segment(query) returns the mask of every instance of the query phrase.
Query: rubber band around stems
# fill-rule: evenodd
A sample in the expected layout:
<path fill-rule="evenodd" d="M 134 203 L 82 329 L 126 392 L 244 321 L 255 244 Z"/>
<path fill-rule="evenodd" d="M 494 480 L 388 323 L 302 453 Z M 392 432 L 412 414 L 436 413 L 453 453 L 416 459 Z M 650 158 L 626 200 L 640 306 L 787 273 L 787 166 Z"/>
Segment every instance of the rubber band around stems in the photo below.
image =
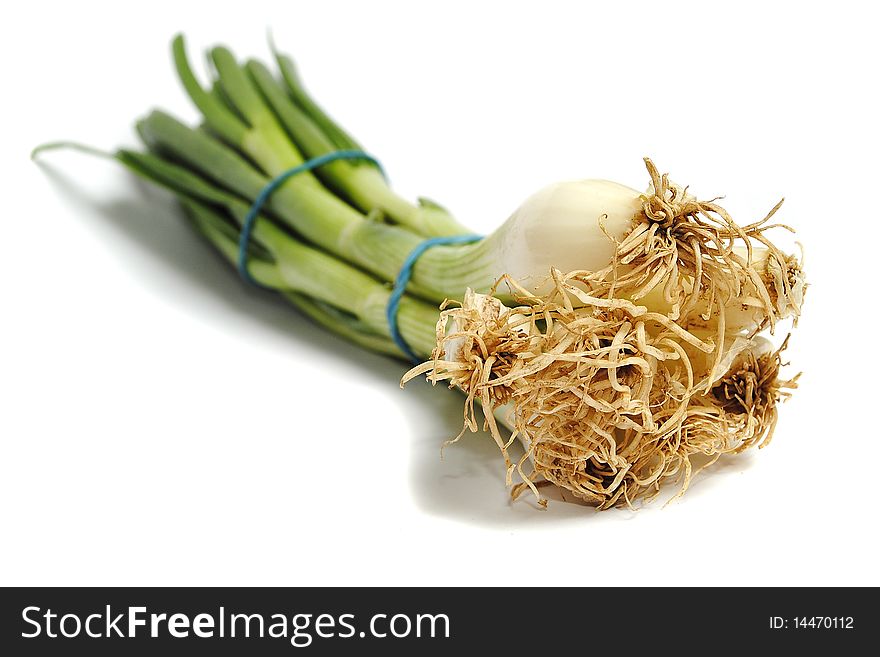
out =
<path fill-rule="evenodd" d="M 481 235 L 471 234 L 435 237 L 424 240 L 412 250 L 402 264 L 394 283 L 386 308 L 386 317 L 393 340 L 400 350 L 414 363 L 418 363 L 422 361 L 413 351 L 400 332 L 398 321 L 399 306 L 412 275 L 414 267 L 420 256 L 434 246 L 472 243 L 482 239 Z"/>
<path fill-rule="evenodd" d="M 367 153 L 360 150 L 351 149 L 336 151 L 315 157 L 280 174 L 269 182 L 258 194 L 243 221 L 238 246 L 238 271 L 242 279 L 256 287 L 265 287 L 253 278 L 247 269 L 248 259 L 248 248 L 256 221 L 262 208 L 274 192 L 285 182 L 294 176 L 337 160 L 360 160 L 367 161 L 375 165 L 387 181 L 387 177 L 379 161 Z M 434 246 L 471 243 L 481 240 L 481 235 L 461 235 L 434 237 L 424 240 L 412 250 L 404 261 L 395 279 L 386 308 L 386 317 L 392 338 L 398 348 L 413 362 L 417 364 L 421 360 L 412 350 L 401 333 L 398 322 L 399 307 L 413 272 L 413 268 L 421 255 Z"/>
<path fill-rule="evenodd" d="M 280 174 L 267 183 L 254 200 L 243 221 L 238 244 L 238 255 L 237 266 L 239 274 L 243 280 L 257 287 L 265 287 L 253 278 L 247 268 L 248 260 L 248 247 L 256 221 L 263 206 L 280 186 L 289 179 L 297 175 L 314 169 L 331 162 L 339 160 L 360 160 L 369 162 L 375 165 L 387 181 L 387 177 L 379 161 L 367 153 L 360 150 L 351 149 L 336 151 L 312 158 Z"/>

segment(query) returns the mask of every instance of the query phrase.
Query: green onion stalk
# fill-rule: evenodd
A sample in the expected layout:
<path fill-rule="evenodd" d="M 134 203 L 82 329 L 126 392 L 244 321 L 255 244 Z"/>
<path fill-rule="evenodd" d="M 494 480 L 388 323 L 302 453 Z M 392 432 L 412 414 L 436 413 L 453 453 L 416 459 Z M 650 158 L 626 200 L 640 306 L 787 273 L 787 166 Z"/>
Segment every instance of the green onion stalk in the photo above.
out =
<path fill-rule="evenodd" d="M 466 393 L 465 430 L 478 431 L 474 404 L 483 405 L 485 425 L 503 455 L 514 496 L 529 488 L 544 503 L 540 487 L 551 483 L 602 509 L 656 497 L 664 482 L 677 481 L 682 493 L 696 469 L 721 456 L 768 442 L 777 421 L 777 406 L 796 382 L 779 378 L 780 356 L 761 335 L 785 319 L 798 320 L 806 286 L 801 259 L 780 250 L 766 235 L 778 205 L 762 220 L 740 227 L 718 204 L 697 199 L 645 160 L 650 185 L 645 192 L 602 179 L 553 184 L 528 198 L 496 231 L 476 243 L 436 244 L 417 259 L 395 317 L 400 336 L 423 362 L 407 372 L 404 381 L 423 374 L 432 382 L 444 381 Z M 253 224 L 245 266 L 253 282 L 275 291 L 316 322 L 363 348 L 404 359 L 407 351 L 394 339 L 387 312 L 393 284 L 409 255 L 426 239 L 472 233 L 439 204 L 424 198 L 412 203 L 393 192 L 374 159 L 338 159 L 288 178 L 269 196 Z M 202 124 L 194 128 L 157 109 L 135 124 L 145 149 L 118 149 L 112 156 L 133 172 L 173 192 L 194 228 L 231 264 L 238 267 L 242 228 L 256 199 L 275 178 L 316 157 L 364 148 L 313 101 L 290 59 L 271 46 L 276 72 L 258 61 L 239 62 L 225 46 L 209 50 L 215 79 L 204 87 L 192 72 L 181 35 L 173 39 L 173 62 L 185 90 L 202 115 Z M 514 460 L 507 450 L 515 437 L 525 445 L 525 455 Z M 507 425 L 513 433 L 502 435 L 497 422 Z"/>

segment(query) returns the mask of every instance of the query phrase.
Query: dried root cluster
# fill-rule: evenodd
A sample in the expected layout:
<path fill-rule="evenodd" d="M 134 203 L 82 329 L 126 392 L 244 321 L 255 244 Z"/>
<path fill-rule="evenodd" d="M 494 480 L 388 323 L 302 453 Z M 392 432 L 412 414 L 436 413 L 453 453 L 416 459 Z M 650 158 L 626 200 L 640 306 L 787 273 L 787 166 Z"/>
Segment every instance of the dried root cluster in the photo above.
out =
<path fill-rule="evenodd" d="M 632 231 L 617 245 L 614 256 L 607 268 L 594 272 L 585 272 L 577 278 L 595 295 L 611 298 L 622 297 L 637 301 L 649 295 L 660 296 L 667 305 L 669 317 L 685 325 L 701 316 L 704 323 L 723 314 L 722 310 L 735 301 L 739 306 L 754 310 L 749 319 L 757 319 L 755 329 L 760 330 L 788 316 L 798 319 L 806 282 L 797 257 L 785 255 L 765 234 L 777 227 L 793 232 L 789 226 L 769 222 L 783 204 L 780 200 L 762 220 L 740 227 L 724 209 L 713 201 L 700 201 L 689 194 L 687 189 L 670 181 L 667 174 L 660 175 L 652 161 L 646 158 L 645 163 L 652 182 L 648 192 L 642 196 L 642 213 L 635 218 Z"/>
<path fill-rule="evenodd" d="M 777 407 L 797 382 L 780 378 L 781 354 L 788 340 L 776 351 L 756 333 L 786 317 L 797 319 L 805 285 L 799 259 L 784 254 L 764 235 L 778 206 L 762 221 L 740 228 L 716 203 L 696 201 L 647 161 L 652 184 L 630 234 L 618 243 L 614 261 L 603 271 L 552 272 L 552 292 L 538 297 L 506 276 L 499 281 L 518 302 L 513 308 L 503 305 L 496 296 L 467 293 L 460 306 L 443 308 L 437 330 L 437 346 L 431 360 L 411 370 L 403 381 L 425 373 L 432 382 L 444 381 L 467 392 L 463 433 L 478 430 L 476 403 L 483 405 L 486 427 L 502 451 L 514 496 L 530 488 L 544 505 L 539 486 L 547 481 L 602 509 L 654 499 L 668 482 L 678 486 L 677 496 L 685 492 L 695 471 L 728 454 L 769 443 L 777 420 Z M 525 456 L 512 461 L 508 447 L 518 438 L 526 447 Z M 495 416 L 502 416 L 514 433 L 505 441 Z"/>

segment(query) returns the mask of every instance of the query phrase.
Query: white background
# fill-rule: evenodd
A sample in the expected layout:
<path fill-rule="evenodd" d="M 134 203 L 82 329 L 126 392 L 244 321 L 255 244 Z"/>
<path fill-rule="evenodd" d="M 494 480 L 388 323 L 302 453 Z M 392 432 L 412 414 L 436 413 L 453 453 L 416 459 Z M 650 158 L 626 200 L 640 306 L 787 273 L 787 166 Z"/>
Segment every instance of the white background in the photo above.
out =
<path fill-rule="evenodd" d="M 0 323 L 0 584 L 222 585 L 443 584 L 765 584 L 878 585 L 877 261 L 878 216 L 877 39 L 868 3 L 690 3 L 542 3 L 152 2 L 17 3 L 2 22 L 2 311 Z M 268 296 L 246 288 L 186 227 L 168 196 L 136 180 L 114 163 L 73 153 L 48 153 L 39 166 L 28 159 L 30 148 L 49 139 L 75 139 L 104 148 L 136 144 L 132 122 L 156 105 L 194 122 L 197 116 L 175 79 L 167 50 L 174 32 L 185 31 L 195 61 L 210 44 L 225 42 L 242 56 L 268 57 L 264 34 L 270 25 L 280 46 L 294 55 L 312 92 L 384 163 L 401 194 L 436 197 L 478 232 L 496 227 L 528 193 L 553 180 L 596 176 L 644 187 L 643 154 L 705 198 L 724 194 L 726 207 L 743 222 L 758 218 L 784 194 L 782 218 L 799 229 L 811 284 L 804 316 L 791 344 L 792 373 L 803 368 L 802 387 L 785 407 L 771 447 L 721 462 L 676 505 L 600 513 L 562 502 L 540 512 L 530 499 L 509 503 L 497 450 L 486 435 L 469 436 L 439 459 L 440 444 L 460 428 L 460 396 L 419 382 L 399 390 L 400 364 L 361 351 L 327 334 Z"/>

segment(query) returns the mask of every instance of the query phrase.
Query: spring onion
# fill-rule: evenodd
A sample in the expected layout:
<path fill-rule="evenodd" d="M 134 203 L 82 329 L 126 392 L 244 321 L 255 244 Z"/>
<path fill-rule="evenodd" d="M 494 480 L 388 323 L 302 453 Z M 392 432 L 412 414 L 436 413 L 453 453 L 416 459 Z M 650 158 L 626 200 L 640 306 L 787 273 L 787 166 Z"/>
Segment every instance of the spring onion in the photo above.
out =
<path fill-rule="evenodd" d="M 782 345 L 775 350 L 762 334 L 785 320 L 797 323 L 806 287 L 802 257 L 783 252 L 770 238 L 771 222 L 781 203 L 759 221 L 740 226 L 715 202 L 700 201 L 646 160 L 646 192 L 603 179 L 555 183 L 529 197 L 496 231 L 476 243 L 437 245 L 416 261 L 396 319 L 401 336 L 423 360 L 404 375 L 402 383 L 425 374 L 431 383 L 444 382 L 466 393 L 463 433 L 478 430 L 477 405 L 483 405 L 484 424 L 504 458 L 513 495 L 529 489 L 545 504 L 540 487 L 553 484 L 602 509 L 655 498 L 666 483 L 677 482 L 681 495 L 695 471 L 725 454 L 768 443 L 778 418 L 777 405 L 796 387 L 797 377 L 786 380 L 780 374 Z M 247 247 L 247 272 L 261 285 L 274 290 L 315 321 L 364 348 L 402 358 L 386 314 L 393 282 L 410 253 L 427 238 L 471 233 L 443 207 L 424 198 L 412 204 L 392 191 L 375 161 L 340 160 L 290 178 L 264 204 Z M 290 59 L 271 48 L 278 75 L 260 61 L 239 62 L 224 46 L 209 51 L 216 79 L 204 87 L 191 70 L 182 36 L 172 42 L 175 67 L 185 90 L 203 116 L 196 129 L 157 109 L 135 124 L 146 150 L 119 149 L 112 155 L 132 171 L 174 192 L 191 224 L 233 265 L 238 263 L 242 224 L 256 198 L 272 179 L 314 157 L 361 146 L 314 103 Z M 515 460 L 508 449 L 516 438 L 524 444 L 524 456 Z"/>

